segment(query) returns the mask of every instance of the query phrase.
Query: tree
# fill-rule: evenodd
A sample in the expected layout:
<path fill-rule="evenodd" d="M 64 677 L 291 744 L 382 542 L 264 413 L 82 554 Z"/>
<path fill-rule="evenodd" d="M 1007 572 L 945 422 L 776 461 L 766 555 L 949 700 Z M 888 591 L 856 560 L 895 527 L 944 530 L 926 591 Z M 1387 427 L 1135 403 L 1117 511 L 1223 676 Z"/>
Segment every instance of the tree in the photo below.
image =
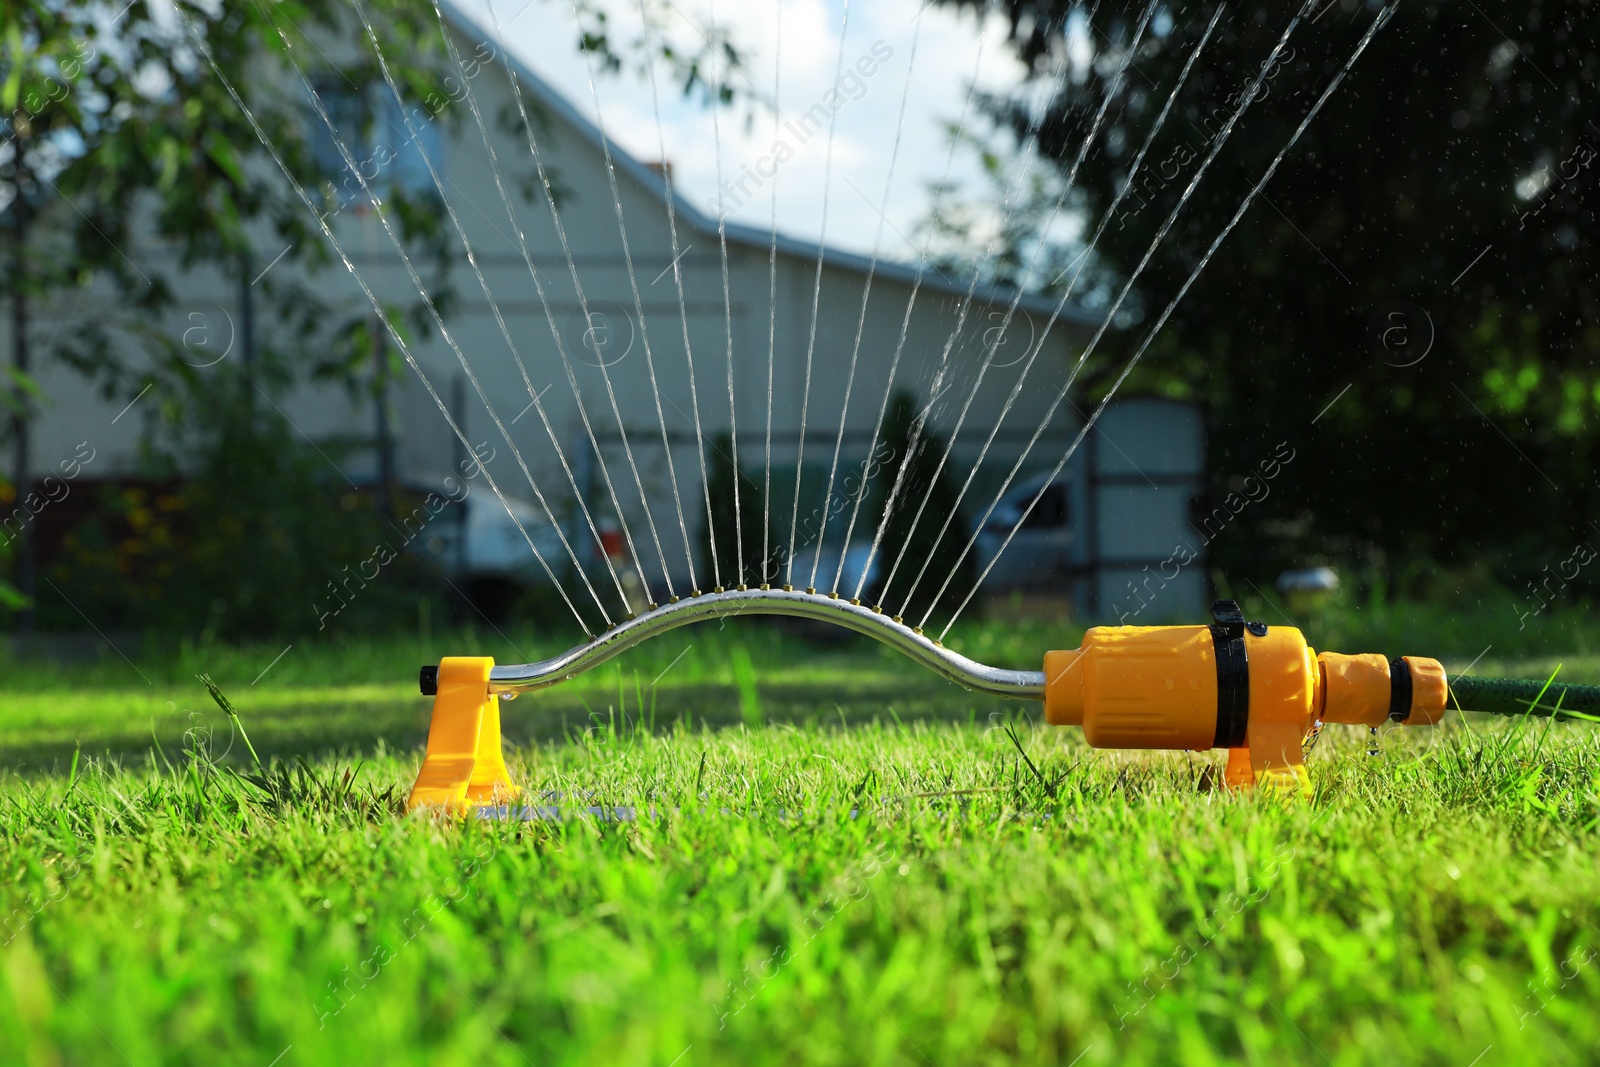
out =
<path fill-rule="evenodd" d="M 765 497 L 762 485 L 744 473 L 737 465 L 730 434 L 719 434 L 708 443 L 706 453 L 709 511 L 714 520 L 703 525 L 701 540 L 701 582 L 708 584 L 712 574 L 720 572 L 724 583 L 730 587 L 740 584 L 758 586 L 771 580 L 777 572 L 776 562 L 763 560 L 763 537 L 768 519 Z"/>
<path fill-rule="evenodd" d="M 871 600 L 914 622 L 929 613 L 952 614 L 975 586 L 974 562 L 970 553 L 961 554 L 971 530 L 966 519 L 957 509 L 957 493 L 948 463 L 940 467 L 948 447 L 942 438 L 926 426 L 926 412 L 919 412 L 914 396 L 909 391 L 897 391 L 890 401 L 882 432 L 894 474 L 879 478 L 869 513 L 884 529 Z M 955 575 L 940 595 L 940 589 L 950 575 Z M 953 516 L 944 531 L 945 518 Z"/>
<path fill-rule="evenodd" d="M 1492 556 L 1502 581 L 1519 582 L 1596 532 L 1600 510 L 1593 479 L 1600 439 L 1600 277 L 1593 268 L 1600 179 L 1600 130 L 1588 105 L 1600 76 L 1600 4 L 1580 0 L 1557 8 L 1483 9 L 1447 2 L 1400 4 L 1183 301 L 1127 385 L 1202 401 L 1210 414 L 1212 490 L 1219 495 L 1286 437 L 1303 457 L 1253 521 L 1215 547 L 1222 566 L 1257 569 L 1326 558 L 1382 558 L 1389 578 L 1418 591 L 1426 575 Z M 1269 7 L 1225 14 L 1093 256 L 1102 291 L 1130 275 L 1231 114 L 1250 105 L 1135 290 L 1130 328 L 1110 335 L 1079 381 L 1085 397 L 1098 398 L 1378 14 L 1373 3 L 1329 0 L 1303 18 L 1277 62 L 1266 62 L 1294 11 Z M 1014 145 L 1031 142 L 1065 174 L 1106 95 L 1113 99 L 1076 181 L 1090 227 L 1128 182 L 1130 165 L 1211 16 L 1210 8 L 1160 4 L 1123 78 L 1117 76 L 1145 5 L 1094 6 L 1061 0 L 939 0 L 949 6 L 997 11 L 1009 20 L 1013 51 L 1034 71 L 1029 91 L 1061 83 L 1042 108 L 1022 96 L 983 98 L 988 115 Z M 1036 199 L 1021 208 L 1038 216 L 1047 207 Z"/>
<path fill-rule="evenodd" d="M 427 330 L 432 318 L 422 300 L 403 307 L 333 307 L 281 268 L 268 277 L 262 269 L 287 260 L 311 272 L 338 267 L 295 186 L 310 190 L 324 218 L 348 207 L 382 213 L 433 277 L 432 302 L 447 314 L 453 241 L 431 188 L 391 180 L 353 181 L 352 170 L 381 170 L 362 146 L 389 104 L 427 122 L 462 122 L 462 108 L 446 106 L 484 57 L 456 55 L 445 47 L 442 16 L 433 5 L 407 0 L 293 0 L 164 6 L 137 0 L 120 9 L 43 0 L 0 0 L 5 47 L 0 52 L 0 203 L 12 267 L 0 279 L 0 295 L 10 308 L 12 492 L 20 507 L 35 499 L 30 428 L 38 395 L 33 373 L 43 360 L 59 359 L 96 380 L 107 395 L 134 400 L 149 390 L 169 426 L 204 402 L 192 331 L 163 329 L 181 272 L 207 266 L 238 278 L 243 349 L 238 381 L 249 419 L 255 394 L 315 371 L 373 392 L 382 436 L 386 382 L 399 371 L 398 353 L 381 343 L 382 332 Z M 659 33 L 620 38 L 601 7 L 584 0 L 578 4 L 577 42 L 609 70 L 631 63 L 665 63 L 692 90 L 721 101 L 732 94 L 705 72 L 738 63 L 738 50 L 718 34 L 686 48 Z M 96 296 L 70 334 L 43 340 L 30 328 L 30 309 L 74 292 Z M 34 574 L 31 511 L 14 537 L 23 626 L 30 621 Z M 155 241 L 177 251 L 172 269 L 158 269 L 142 252 Z M 317 42 L 342 37 L 338 65 Z M 258 339 L 253 321 L 271 319 L 275 329 Z M 657 17 L 668 0 L 648 0 L 642 10 Z M 338 138 L 328 133 L 323 114 L 336 119 Z"/>

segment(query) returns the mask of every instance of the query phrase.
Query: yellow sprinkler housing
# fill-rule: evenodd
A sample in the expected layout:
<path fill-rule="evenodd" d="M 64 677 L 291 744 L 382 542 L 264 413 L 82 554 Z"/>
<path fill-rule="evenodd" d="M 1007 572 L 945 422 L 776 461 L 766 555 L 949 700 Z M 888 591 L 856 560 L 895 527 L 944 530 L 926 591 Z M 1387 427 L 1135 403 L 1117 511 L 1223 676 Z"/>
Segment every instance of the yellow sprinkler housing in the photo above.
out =
<path fill-rule="evenodd" d="M 511 782 L 503 755 L 498 697 L 489 691 L 490 673 L 495 663 L 490 657 L 445 657 L 437 667 L 424 668 L 424 688 L 434 688 L 434 702 L 424 762 L 405 806 L 408 812 L 423 806 L 462 810 L 515 797 L 520 792 Z"/>
<path fill-rule="evenodd" d="M 1045 718 L 1049 724 L 1080 726 L 1091 746 L 1106 748 L 1196 750 L 1229 749 L 1225 780 L 1233 787 L 1265 786 L 1310 794 L 1301 743 L 1315 721 L 1377 726 L 1387 719 L 1419 726 L 1439 721 L 1450 697 L 1444 667 L 1435 660 L 1412 656 L 1389 660 L 1377 655 L 1316 654 L 1297 628 L 1246 622 L 1234 601 L 1216 601 L 1210 626 L 1098 627 L 1088 630 L 1079 649 L 1045 653 Z"/>

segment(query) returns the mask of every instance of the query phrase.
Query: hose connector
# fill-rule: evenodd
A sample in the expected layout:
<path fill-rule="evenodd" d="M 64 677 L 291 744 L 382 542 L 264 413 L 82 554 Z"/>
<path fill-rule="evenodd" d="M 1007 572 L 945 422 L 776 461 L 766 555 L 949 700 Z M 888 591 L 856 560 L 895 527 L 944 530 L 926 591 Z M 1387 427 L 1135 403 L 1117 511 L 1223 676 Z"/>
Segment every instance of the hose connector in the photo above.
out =
<path fill-rule="evenodd" d="M 1328 722 L 1377 727 L 1388 721 L 1410 725 L 1431 725 L 1441 720 L 1448 705 L 1449 689 L 1443 665 L 1437 660 L 1421 657 L 1400 657 L 1392 660 L 1376 654 L 1347 655 L 1323 651 L 1318 657 L 1324 689 L 1323 707 L 1317 717 Z"/>
<path fill-rule="evenodd" d="M 1044 658 L 1046 722 L 1081 727 L 1090 745 L 1105 748 L 1189 750 L 1229 749 L 1227 781 L 1236 786 L 1267 784 L 1310 795 L 1301 743 L 1315 720 L 1376 726 L 1387 720 L 1421 726 L 1439 721 L 1447 707 L 1448 689 L 1443 666 L 1434 660 L 1411 656 L 1393 660 L 1376 655 L 1316 654 L 1298 629 L 1245 620 L 1235 602 L 1221 599 L 1212 605 L 1213 622 L 1206 626 L 1101 627 L 1089 629 L 1079 649 L 1047 652 Z"/>

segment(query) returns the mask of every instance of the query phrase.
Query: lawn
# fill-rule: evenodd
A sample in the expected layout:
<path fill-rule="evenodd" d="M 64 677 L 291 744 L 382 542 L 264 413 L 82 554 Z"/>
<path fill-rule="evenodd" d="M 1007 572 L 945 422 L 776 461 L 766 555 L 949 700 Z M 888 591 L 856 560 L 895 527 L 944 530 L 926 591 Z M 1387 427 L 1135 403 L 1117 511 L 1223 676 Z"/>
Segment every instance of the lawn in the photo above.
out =
<path fill-rule="evenodd" d="M 1100 753 L 1006 705 L 952 688 L 868 644 L 821 645 L 746 620 L 674 634 L 591 676 L 504 706 L 514 776 L 527 787 L 534 818 L 467 822 L 396 815 L 419 761 L 428 703 L 415 694 L 415 667 L 443 651 L 494 653 L 501 661 L 546 655 L 567 643 L 560 634 L 398 639 L 290 648 L 134 649 L 69 669 L 11 662 L 0 731 L 0 1061 L 33 1064 L 306 1064 L 1107 1063 L 1581 1063 L 1600 1057 L 1599 733 L 1584 725 L 1458 719 L 1439 731 L 1385 731 L 1373 757 L 1365 731 L 1328 728 L 1311 758 L 1318 798 L 1288 805 L 1209 789 L 1217 755 Z M 1510 643 L 1515 663 L 1484 655 L 1478 673 L 1512 672 L 1600 682 L 1595 636 L 1564 633 L 1547 647 Z M 1049 641 L 1076 643 L 1037 624 L 988 624 L 962 633 L 965 649 L 1004 665 L 1026 666 Z M 245 746 L 191 675 L 203 669 L 227 689 L 271 775 L 256 779 Z M 1464 667 L 1483 628 L 1456 647 L 1416 647 Z"/>

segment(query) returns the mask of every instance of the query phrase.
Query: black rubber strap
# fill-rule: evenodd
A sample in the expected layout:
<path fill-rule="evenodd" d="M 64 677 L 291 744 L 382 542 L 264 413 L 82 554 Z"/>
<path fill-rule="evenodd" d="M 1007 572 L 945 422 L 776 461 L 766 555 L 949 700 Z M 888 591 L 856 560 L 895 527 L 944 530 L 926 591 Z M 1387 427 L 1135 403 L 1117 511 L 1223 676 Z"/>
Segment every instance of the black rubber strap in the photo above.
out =
<path fill-rule="evenodd" d="M 1249 706 L 1249 671 L 1244 637 L 1245 622 L 1236 601 L 1218 600 L 1213 603 L 1211 610 L 1214 622 L 1209 628 L 1213 639 L 1217 673 L 1217 715 L 1213 748 L 1237 748 L 1246 746 Z"/>
<path fill-rule="evenodd" d="M 420 669 L 419 676 L 420 688 L 422 695 L 431 696 L 437 695 L 439 667 L 433 664 L 432 666 L 424 666 Z"/>
<path fill-rule="evenodd" d="M 1391 692 L 1388 718 L 1393 722 L 1402 723 L 1408 720 L 1412 710 L 1413 696 L 1413 682 L 1410 667 L 1402 657 L 1389 660 Z"/>

